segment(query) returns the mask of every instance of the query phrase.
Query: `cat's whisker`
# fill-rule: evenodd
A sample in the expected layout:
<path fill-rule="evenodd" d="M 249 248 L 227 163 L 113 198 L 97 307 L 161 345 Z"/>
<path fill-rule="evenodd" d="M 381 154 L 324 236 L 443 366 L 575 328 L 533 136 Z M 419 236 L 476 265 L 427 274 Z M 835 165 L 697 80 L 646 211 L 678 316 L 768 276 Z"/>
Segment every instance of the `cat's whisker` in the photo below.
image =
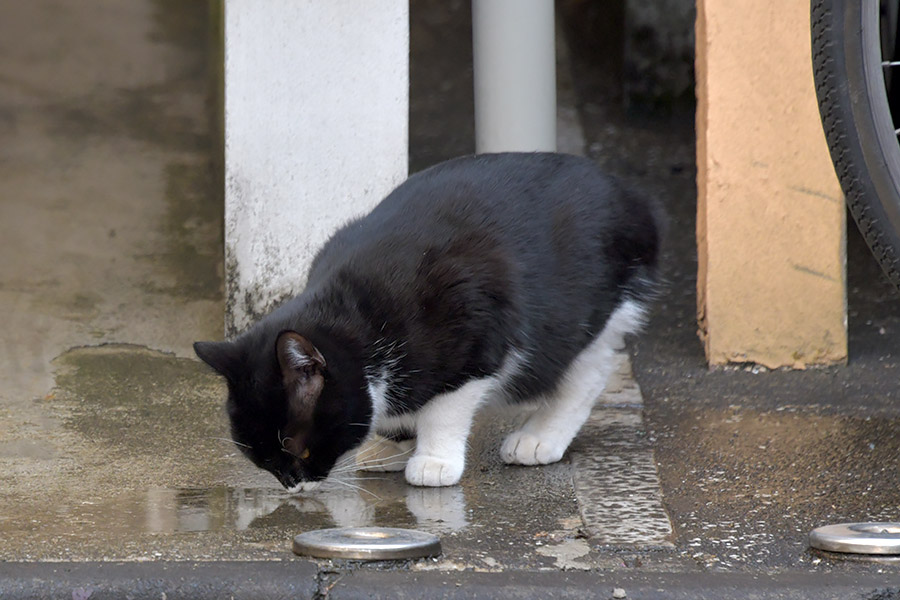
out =
<path fill-rule="evenodd" d="M 345 456 L 338 460 L 333 468 L 338 468 L 347 466 L 351 466 L 356 464 L 356 457 L 354 453 L 349 455 Z"/>
<path fill-rule="evenodd" d="M 374 458 L 366 460 L 358 461 L 354 465 L 359 468 L 376 465 L 383 466 L 393 466 L 398 464 L 402 464 L 406 462 L 406 456 L 411 450 L 389 456 Z M 394 460 L 396 459 L 402 459 L 400 460 Z"/>
<path fill-rule="evenodd" d="M 222 437 L 217 437 L 213 436 L 208 439 L 212 439 L 226 442 L 231 443 L 238 446 L 250 449 L 253 447 L 249 445 L 244 443 L 243 443 L 230 439 Z"/>
<path fill-rule="evenodd" d="M 405 456 L 414 450 L 414 448 L 410 448 L 388 456 L 375 458 L 359 461 L 356 456 L 350 456 L 343 458 L 335 464 L 331 472 L 332 474 L 355 471 L 368 465 L 377 464 L 385 466 L 392 466 L 403 463 L 400 461 L 384 462 Z M 387 438 L 370 443 L 374 446 L 380 446 L 389 442 L 394 443 L 390 440 Z"/>
<path fill-rule="evenodd" d="M 344 465 L 337 465 L 332 468 L 331 472 L 332 474 L 336 473 L 347 472 L 355 468 L 355 464 L 346 464 Z"/>
<path fill-rule="evenodd" d="M 361 460 L 358 456 L 355 464 L 362 465 L 369 464 L 392 460 L 398 458 L 406 456 L 412 452 L 413 452 L 413 449 L 409 449 L 403 451 L 386 456 L 376 456 L 369 458 L 365 458 Z"/>
<path fill-rule="evenodd" d="M 338 470 L 333 468 L 330 474 L 332 476 L 340 476 L 345 475 L 352 474 L 356 473 L 359 469 L 352 467 L 347 468 Z"/>
<path fill-rule="evenodd" d="M 348 463 L 350 464 L 337 465 L 332 468 L 330 472 L 331 474 L 335 474 L 355 471 L 357 466 L 356 463 Z"/>
<path fill-rule="evenodd" d="M 360 468 L 372 466 L 392 466 L 405 463 L 408 460 L 401 455 L 397 455 L 397 456 L 374 459 L 359 462 L 355 465 L 357 471 Z"/>
<path fill-rule="evenodd" d="M 355 473 L 357 469 L 353 469 L 347 468 L 349 469 L 344 469 L 340 470 L 332 469 L 332 470 L 329 474 L 332 476 L 338 476 Z"/>
<path fill-rule="evenodd" d="M 329 479 L 325 481 L 328 481 L 342 485 L 355 490 L 369 494 L 379 501 L 383 499 L 369 490 L 368 490 L 363 487 L 354 485 L 347 482 L 336 479 Z"/>
<path fill-rule="evenodd" d="M 399 466 L 405 466 L 408 461 L 406 460 L 402 460 L 385 463 L 380 463 L 377 465 L 381 469 L 375 469 L 361 468 L 356 470 L 362 470 L 370 472 L 391 472 L 393 471 L 392 467 Z"/>
<path fill-rule="evenodd" d="M 413 447 L 406 449 L 387 456 L 379 457 L 375 457 L 361 461 L 357 460 L 359 464 L 362 464 L 374 461 L 390 460 L 399 457 L 404 456 L 414 451 Z"/>
<path fill-rule="evenodd" d="M 292 441 L 292 438 L 287 436 L 283 437 L 281 436 L 281 432 L 279 428 L 277 431 L 277 437 L 280 445 L 282 449 L 285 449 L 286 445 L 287 442 Z"/>
<path fill-rule="evenodd" d="M 360 465 L 356 467 L 339 471 L 333 470 L 330 472 L 334 475 L 337 475 L 349 473 L 354 473 L 359 471 L 376 472 L 382 471 L 387 472 L 392 472 L 392 469 L 389 469 L 390 467 L 406 465 L 408 461 L 406 460 L 400 460 L 384 463 L 374 463 L 381 469 L 370 469 L 366 467 L 370 465 Z"/>
<path fill-rule="evenodd" d="M 336 476 L 334 475 L 352 474 L 364 469 L 358 465 L 351 465 L 339 469 L 337 468 L 333 468 L 330 473 L 331 475 Z M 396 464 L 402 464 L 399 460 L 398 462 L 390 463 L 390 467 Z"/>

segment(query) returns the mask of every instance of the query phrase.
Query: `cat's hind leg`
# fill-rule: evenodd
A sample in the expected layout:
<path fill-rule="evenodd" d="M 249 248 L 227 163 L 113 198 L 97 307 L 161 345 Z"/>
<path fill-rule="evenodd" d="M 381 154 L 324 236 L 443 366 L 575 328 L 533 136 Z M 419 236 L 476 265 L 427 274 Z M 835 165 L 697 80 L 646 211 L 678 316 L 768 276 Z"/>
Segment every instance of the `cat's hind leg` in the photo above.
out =
<path fill-rule="evenodd" d="M 617 365 L 614 354 L 624 346 L 624 336 L 637 330 L 642 323 L 643 307 L 633 300 L 626 300 L 618 306 L 599 335 L 575 358 L 562 377 L 555 391 L 549 396 L 542 399 L 536 411 L 531 414 L 523 426 L 505 439 L 500 450 L 502 460 L 508 464 L 530 465 L 554 463 L 560 460 L 568 447 L 589 416 L 595 402 L 604 389 L 608 378 Z"/>

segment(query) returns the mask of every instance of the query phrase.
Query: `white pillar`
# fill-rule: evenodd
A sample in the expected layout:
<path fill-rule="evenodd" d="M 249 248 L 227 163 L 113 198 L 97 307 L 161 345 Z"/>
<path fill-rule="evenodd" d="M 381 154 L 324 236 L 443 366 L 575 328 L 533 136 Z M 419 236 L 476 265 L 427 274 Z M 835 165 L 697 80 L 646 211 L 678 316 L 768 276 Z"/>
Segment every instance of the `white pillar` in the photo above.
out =
<path fill-rule="evenodd" d="M 556 151 L 556 86 L 554 24 L 554 0 L 472 0 L 476 149 L 477 153 L 507 151 Z"/>
<path fill-rule="evenodd" d="M 407 176 L 409 16 L 407 0 L 225 0 L 225 204 L 226 332 L 229 336 L 246 328 L 257 317 L 269 311 L 280 298 L 302 291 L 309 264 L 315 252 L 335 229 L 353 216 L 366 212 Z"/>

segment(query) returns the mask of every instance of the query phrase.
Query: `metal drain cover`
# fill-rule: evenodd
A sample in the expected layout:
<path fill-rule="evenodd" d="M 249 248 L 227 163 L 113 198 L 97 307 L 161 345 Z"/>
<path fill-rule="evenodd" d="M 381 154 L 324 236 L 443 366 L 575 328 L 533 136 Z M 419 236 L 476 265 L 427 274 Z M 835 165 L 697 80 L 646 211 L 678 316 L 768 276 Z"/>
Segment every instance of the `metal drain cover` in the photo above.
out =
<path fill-rule="evenodd" d="M 351 527 L 308 531 L 294 537 L 292 549 L 295 554 L 321 558 L 331 558 L 365 560 L 383 560 L 412 559 L 439 555 L 441 551 L 440 537 L 416 530 L 378 527 Z"/>
<path fill-rule="evenodd" d="M 814 548 L 827 551 L 860 554 L 889 555 L 900 554 L 900 523 L 894 522 L 871 522 L 869 523 L 845 523 L 825 526 L 814 529 L 809 535 L 809 544 Z"/>

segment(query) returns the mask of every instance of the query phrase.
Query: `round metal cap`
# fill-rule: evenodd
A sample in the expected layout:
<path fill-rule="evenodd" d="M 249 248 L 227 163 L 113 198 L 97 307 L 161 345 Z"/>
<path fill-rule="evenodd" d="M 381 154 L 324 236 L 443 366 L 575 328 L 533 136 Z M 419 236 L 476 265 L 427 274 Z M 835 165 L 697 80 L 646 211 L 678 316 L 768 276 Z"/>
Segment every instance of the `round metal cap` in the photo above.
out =
<path fill-rule="evenodd" d="M 378 527 L 351 527 L 308 531 L 294 537 L 292 548 L 295 554 L 321 558 L 331 558 L 365 560 L 383 560 L 412 559 L 439 555 L 441 551 L 440 537 L 416 530 Z"/>
<path fill-rule="evenodd" d="M 900 554 L 900 523 L 894 522 L 871 522 L 869 523 L 847 523 L 824 526 L 814 529 L 809 535 L 809 544 L 814 548 L 827 551 L 860 554 L 891 555 Z"/>

